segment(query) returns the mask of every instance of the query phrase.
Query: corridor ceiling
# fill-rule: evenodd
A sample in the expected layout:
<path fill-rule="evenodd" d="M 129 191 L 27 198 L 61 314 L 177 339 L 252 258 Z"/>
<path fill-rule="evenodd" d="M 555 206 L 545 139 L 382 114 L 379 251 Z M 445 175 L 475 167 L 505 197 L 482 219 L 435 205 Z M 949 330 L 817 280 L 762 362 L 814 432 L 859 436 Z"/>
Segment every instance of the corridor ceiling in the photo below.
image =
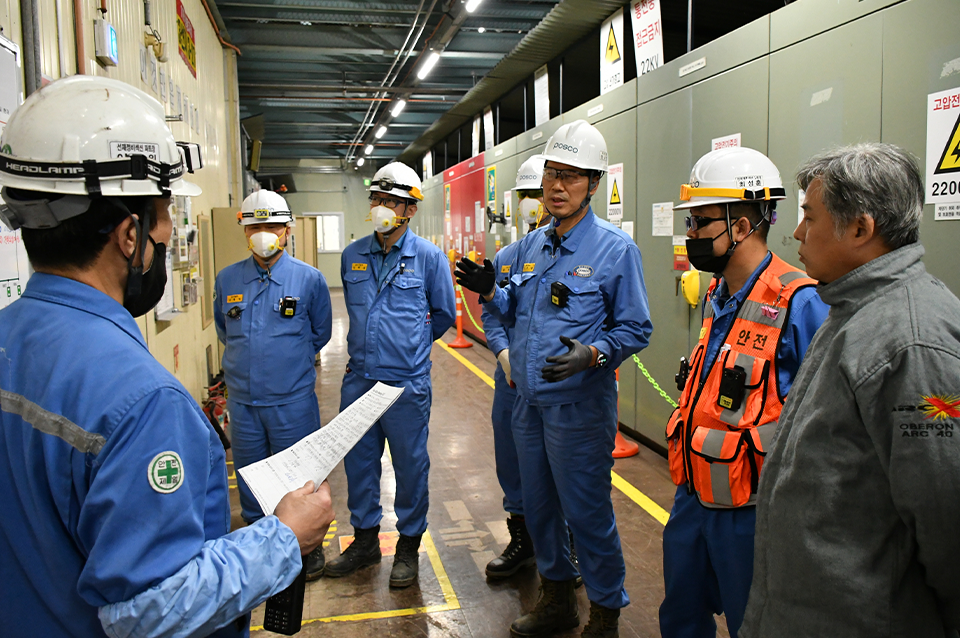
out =
<path fill-rule="evenodd" d="M 380 164 L 397 156 L 452 107 L 527 36 L 560 0 L 484 0 L 469 14 L 466 0 L 216 0 L 215 5 L 231 40 L 243 53 L 237 58 L 241 119 L 263 115 L 262 161 L 286 159 L 349 159 L 364 156 L 364 146 L 375 141 L 371 158 Z M 439 63 L 424 80 L 417 75 L 431 50 L 440 51 Z M 395 119 L 390 112 L 400 98 L 407 104 Z M 373 136 L 384 123 L 389 125 L 381 140 Z"/>

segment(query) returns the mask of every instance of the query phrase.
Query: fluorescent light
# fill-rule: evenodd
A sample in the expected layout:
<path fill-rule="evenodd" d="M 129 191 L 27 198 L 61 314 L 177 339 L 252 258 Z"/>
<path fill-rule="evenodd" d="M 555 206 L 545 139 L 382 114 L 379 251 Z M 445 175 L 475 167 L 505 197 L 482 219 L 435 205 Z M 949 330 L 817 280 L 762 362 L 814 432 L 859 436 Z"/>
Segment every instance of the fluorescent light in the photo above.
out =
<path fill-rule="evenodd" d="M 367 156 L 368 155 L 372 154 L 374 148 L 373 144 L 369 144 L 365 147 L 364 152 Z"/>
<path fill-rule="evenodd" d="M 386 126 L 382 126 L 376 131 L 375 136 L 376 139 L 380 139 L 385 135 L 387 131 L 387 127 Z"/>
<path fill-rule="evenodd" d="M 406 101 L 400 98 L 395 104 L 390 114 L 395 118 L 402 112 L 406 105 Z"/>
<path fill-rule="evenodd" d="M 474 12 L 479 5 L 481 4 L 482 0 L 468 0 L 466 7 L 466 12 L 470 13 Z"/>
<path fill-rule="evenodd" d="M 440 59 L 440 54 L 433 50 L 423 64 L 418 74 L 418 79 L 425 79 L 426 77 L 434 67 Z"/>
<path fill-rule="evenodd" d="M 365 162 L 365 158 L 361 157 L 358 160 L 357 158 L 356 164 L 358 167 L 363 166 L 363 165 Z"/>
<path fill-rule="evenodd" d="M 483 28 L 482 26 L 478 28 L 478 33 L 483 34 L 481 33 L 485 33 L 486 30 L 484 26 Z"/>

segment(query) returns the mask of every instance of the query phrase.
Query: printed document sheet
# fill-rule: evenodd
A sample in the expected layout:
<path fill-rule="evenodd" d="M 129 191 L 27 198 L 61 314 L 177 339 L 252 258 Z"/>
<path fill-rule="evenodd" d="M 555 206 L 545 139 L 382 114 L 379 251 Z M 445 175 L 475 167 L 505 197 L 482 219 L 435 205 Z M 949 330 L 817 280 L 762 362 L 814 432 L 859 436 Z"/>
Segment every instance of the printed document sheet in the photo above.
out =
<path fill-rule="evenodd" d="M 394 387 L 379 383 L 343 411 L 328 424 L 287 449 L 266 459 L 238 470 L 256 498 L 265 514 L 272 515 L 279 501 L 289 492 L 300 488 L 310 479 L 318 486 L 368 430 L 397 399 L 403 391 L 403 387 Z"/>

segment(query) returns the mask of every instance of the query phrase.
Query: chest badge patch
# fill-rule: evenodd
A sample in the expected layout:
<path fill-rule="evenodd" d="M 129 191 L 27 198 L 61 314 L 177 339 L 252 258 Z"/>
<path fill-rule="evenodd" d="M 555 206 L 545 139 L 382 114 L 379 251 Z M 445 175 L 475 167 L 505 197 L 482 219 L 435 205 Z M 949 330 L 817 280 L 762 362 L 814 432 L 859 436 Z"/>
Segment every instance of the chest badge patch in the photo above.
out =
<path fill-rule="evenodd" d="M 510 265 L 502 265 L 501 268 L 501 273 L 506 274 L 510 273 Z"/>
<path fill-rule="evenodd" d="M 574 268 L 571 272 L 571 274 L 578 277 L 586 278 L 590 277 L 594 274 L 594 270 L 591 266 L 587 265 L 581 265 Z"/>
<path fill-rule="evenodd" d="M 771 319 L 775 320 L 779 317 L 780 309 L 778 308 L 765 305 L 761 307 L 761 311 L 763 315 Z"/>
<path fill-rule="evenodd" d="M 150 486 L 157 492 L 165 494 L 174 492 L 181 487 L 185 479 L 185 473 L 181 458 L 176 452 L 168 451 L 157 454 L 149 464 L 147 473 Z"/>
<path fill-rule="evenodd" d="M 960 418 L 960 396 L 956 395 L 931 395 L 923 397 L 918 409 L 925 414 L 924 419 L 945 420 L 948 418 Z"/>
<path fill-rule="evenodd" d="M 525 273 L 530 272 L 534 272 L 536 263 L 525 263 L 523 266 L 523 272 Z"/>
<path fill-rule="evenodd" d="M 368 266 L 368 264 L 364 263 L 353 263 L 352 266 L 352 270 L 355 271 L 366 271 Z"/>
<path fill-rule="evenodd" d="M 243 301 L 243 296 L 242 294 L 239 294 L 235 295 L 228 295 L 227 298 L 227 303 L 238 303 Z"/>

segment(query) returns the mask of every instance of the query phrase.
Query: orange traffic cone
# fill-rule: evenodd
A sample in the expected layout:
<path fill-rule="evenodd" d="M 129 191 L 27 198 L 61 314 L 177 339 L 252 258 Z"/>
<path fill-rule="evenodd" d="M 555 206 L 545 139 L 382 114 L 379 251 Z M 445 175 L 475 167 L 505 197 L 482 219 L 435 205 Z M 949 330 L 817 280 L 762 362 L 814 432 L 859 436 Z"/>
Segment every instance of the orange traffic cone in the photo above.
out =
<path fill-rule="evenodd" d="M 613 458 L 617 459 L 629 457 L 639 454 L 639 445 L 635 442 L 631 441 L 627 441 L 619 431 L 619 421 L 618 423 L 618 431 L 615 440 L 615 448 L 613 452 Z M 617 386 L 619 390 L 619 370 L 616 371 Z M 618 417 L 619 415 L 619 405 L 618 407 Z"/>
<path fill-rule="evenodd" d="M 468 341 L 463 335 L 462 302 L 463 304 L 461 289 L 459 285 L 455 285 L 456 293 L 456 318 L 457 336 L 455 340 L 448 345 L 453 348 L 468 348 L 473 346 L 472 342 Z"/>

